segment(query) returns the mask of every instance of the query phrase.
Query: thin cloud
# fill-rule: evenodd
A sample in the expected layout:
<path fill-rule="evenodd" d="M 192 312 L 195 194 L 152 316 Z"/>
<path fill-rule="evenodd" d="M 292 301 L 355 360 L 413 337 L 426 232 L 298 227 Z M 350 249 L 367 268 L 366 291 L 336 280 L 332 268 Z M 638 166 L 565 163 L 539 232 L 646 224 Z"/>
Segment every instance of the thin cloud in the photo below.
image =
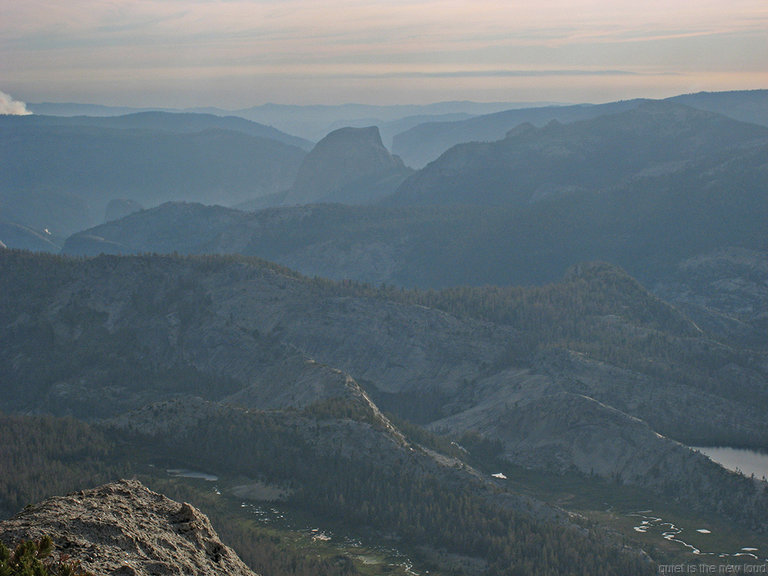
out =
<path fill-rule="evenodd" d="M 763 0 L 649 0 L 641 3 L 624 0 L 545 0 L 514 2 L 498 0 L 327 0 L 133 0 L 127 3 L 116 0 L 29 0 L 0 2 L 0 75 L 16 93 L 41 94 L 54 77 L 61 83 L 67 75 L 85 91 L 96 89 L 99 78 L 116 78 L 125 86 L 127 74 L 137 86 L 167 84 L 159 71 L 172 71 L 170 78 L 197 83 L 240 77 L 275 82 L 281 75 L 373 79 L 464 79 L 469 90 L 473 80 L 516 78 L 536 80 L 568 78 L 647 78 L 687 71 L 706 75 L 707 58 L 698 57 L 711 41 L 719 70 L 751 71 L 755 78 L 768 67 L 768 55 L 754 46 L 768 37 L 768 4 Z"/>
<path fill-rule="evenodd" d="M 586 76 L 630 76 L 651 75 L 651 73 L 624 70 L 557 69 L 559 70 L 466 70 L 444 71 L 423 71 L 397 72 L 377 74 L 348 74 L 343 76 L 350 78 L 495 78 L 520 78 Z M 666 72 L 663 74 L 677 74 L 672 72 Z M 652 73 L 655 77 L 659 73 Z"/>

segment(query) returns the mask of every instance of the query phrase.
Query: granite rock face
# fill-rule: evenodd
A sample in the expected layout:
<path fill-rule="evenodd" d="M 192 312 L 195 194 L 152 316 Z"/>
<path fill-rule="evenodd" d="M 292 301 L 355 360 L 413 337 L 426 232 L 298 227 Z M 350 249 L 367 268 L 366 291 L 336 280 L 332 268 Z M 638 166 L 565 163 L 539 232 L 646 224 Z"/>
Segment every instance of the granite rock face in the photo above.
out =
<path fill-rule="evenodd" d="M 364 128 L 343 128 L 333 131 L 320 141 L 304 160 L 298 171 L 295 182 L 283 203 L 287 205 L 329 201 L 350 204 L 363 204 L 379 199 L 394 191 L 410 172 L 399 158 L 391 155 L 383 145 L 378 127 L 372 126 Z"/>
<path fill-rule="evenodd" d="M 705 330 L 753 348 L 766 349 L 765 333 L 768 322 L 768 252 L 735 247 L 726 247 L 683 260 L 670 277 L 654 286 L 654 291 L 662 297 L 682 310 Z"/>
<path fill-rule="evenodd" d="M 188 503 L 179 503 L 148 489 L 135 479 L 121 481 L 60 497 L 51 498 L 37 505 L 28 507 L 11 519 L 0 523 L 0 539 L 10 546 L 22 539 L 36 539 L 44 535 L 51 536 L 56 547 L 55 555 L 68 555 L 71 560 L 79 561 L 85 569 L 96 574 L 127 576 L 170 576 L 192 574 L 200 576 L 256 576 L 233 551 L 221 542 L 208 518 Z"/>

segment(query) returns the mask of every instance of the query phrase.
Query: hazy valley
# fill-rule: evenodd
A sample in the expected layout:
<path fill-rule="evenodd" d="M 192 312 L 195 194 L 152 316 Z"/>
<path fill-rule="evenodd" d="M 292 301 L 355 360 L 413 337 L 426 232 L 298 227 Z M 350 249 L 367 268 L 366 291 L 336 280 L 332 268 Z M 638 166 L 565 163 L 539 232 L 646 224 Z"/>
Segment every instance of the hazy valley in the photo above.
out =
<path fill-rule="evenodd" d="M 763 452 L 768 446 L 768 90 L 589 105 L 510 108 L 453 103 L 425 108 L 252 109 L 241 118 L 208 111 L 109 113 L 78 109 L 93 116 L 0 116 L 0 377 L 0 511 L 6 519 L 31 502 L 130 478 L 208 513 L 217 535 L 200 512 L 163 501 L 134 480 L 38 508 L 72 510 L 112 497 L 121 510 L 142 501 L 154 511 L 145 529 L 186 551 L 185 524 L 207 556 L 190 561 L 203 573 L 225 556 L 233 573 L 290 574 L 656 574 L 660 565 L 697 561 L 764 566 L 768 555 L 768 483 L 718 465 L 690 446 L 723 446 Z M 95 511 L 93 524 L 118 523 L 141 561 L 131 574 L 146 574 L 169 560 L 142 540 L 141 530 Z M 78 549 L 107 549 L 88 527 L 59 534 Z M 655 533 L 650 518 L 684 528 L 675 538 Z M 216 481 L 176 477 L 166 470 L 202 471 Z M 28 510 L 14 522 L 56 525 Z M 0 521 L 0 539 L 12 542 L 22 532 Z M 105 567 L 86 557 L 86 569 Z"/>

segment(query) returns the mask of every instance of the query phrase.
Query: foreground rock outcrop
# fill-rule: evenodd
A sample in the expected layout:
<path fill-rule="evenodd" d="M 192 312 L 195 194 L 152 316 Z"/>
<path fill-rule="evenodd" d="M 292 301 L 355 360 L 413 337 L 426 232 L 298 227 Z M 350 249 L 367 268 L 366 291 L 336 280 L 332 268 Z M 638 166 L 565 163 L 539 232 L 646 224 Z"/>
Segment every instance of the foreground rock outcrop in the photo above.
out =
<path fill-rule="evenodd" d="M 56 554 L 66 554 L 92 573 L 126 576 L 162 576 L 183 575 L 256 576 L 233 551 L 221 542 L 207 517 L 189 504 L 179 503 L 148 489 L 137 480 L 122 480 L 93 489 L 77 492 L 64 497 L 51 498 L 37 505 L 28 507 L 11 519 L 0 523 L 0 539 L 10 546 L 23 539 L 37 539 L 46 534 L 52 537 L 56 546 Z"/>

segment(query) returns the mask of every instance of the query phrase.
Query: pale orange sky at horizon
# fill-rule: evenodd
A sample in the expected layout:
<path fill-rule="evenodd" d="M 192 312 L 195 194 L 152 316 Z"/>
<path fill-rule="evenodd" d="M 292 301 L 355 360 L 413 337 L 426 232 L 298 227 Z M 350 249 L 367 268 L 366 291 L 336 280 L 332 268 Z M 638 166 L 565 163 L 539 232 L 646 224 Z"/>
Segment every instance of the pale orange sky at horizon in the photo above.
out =
<path fill-rule="evenodd" d="M 0 90 L 20 100 L 88 102 L 113 105 L 178 107 L 211 106 L 234 109 L 270 102 L 297 104 L 357 102 L 376 104 L 424 103 L 450 100 L 600 102 L 635 97 L 663 97 L 686 92 L 768 88 L 768 2 L 751 0 L 716 1 L 652 0 L 641 3 L 622 0 L 541 0 L 537 2 L 461 1 L 289 0 L 285 1 L 207 0 L 70 0 L 66 3 L 50 0 L 0 0 Z"/>

